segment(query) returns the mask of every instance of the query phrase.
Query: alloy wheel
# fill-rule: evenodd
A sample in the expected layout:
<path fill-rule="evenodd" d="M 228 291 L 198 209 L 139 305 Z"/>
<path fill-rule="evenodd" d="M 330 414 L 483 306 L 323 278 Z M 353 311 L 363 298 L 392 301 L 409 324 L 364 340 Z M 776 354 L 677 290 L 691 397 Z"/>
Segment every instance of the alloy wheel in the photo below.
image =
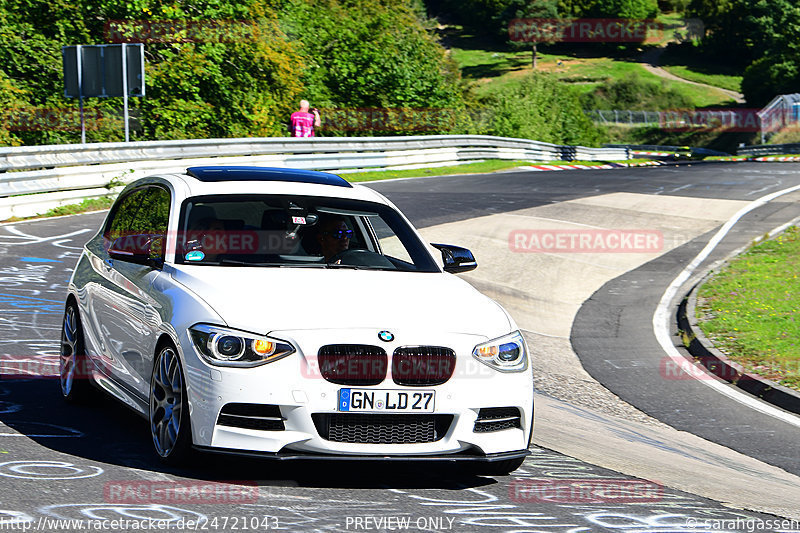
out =
<path fill-rule="evenodd" d="M 185 404 L 183 377 L 179 359 L 174 349 L 166 346 L 160 353 L 155 367 L 151 385 L 150 404 L 150 421 L 152 438 L 157 452 L 163 459 L 169 457 L 178 444 L 182 431 L 187 431 L 182 426 L 183 419 L 182 414 Z"/>

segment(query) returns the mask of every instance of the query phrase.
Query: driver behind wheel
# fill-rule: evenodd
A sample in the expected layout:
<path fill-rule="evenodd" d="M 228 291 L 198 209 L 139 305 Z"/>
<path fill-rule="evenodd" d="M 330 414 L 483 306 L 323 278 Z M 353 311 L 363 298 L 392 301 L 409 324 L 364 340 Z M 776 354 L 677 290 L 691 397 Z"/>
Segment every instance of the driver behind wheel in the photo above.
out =
<path fill-rule="evenodd" d="M 319 225 L 319 231 L 317 237 L 321 253 L 324 257 L 326 262 L 330 262 L 333 257 L 349 248 L 350 243 L 350 239 L 353 235 L 353 231 L 348 227 L 344 218 L 340 216 L 330 216 L 321 219 Z M 341 259 L 334 261 L 334 264 L 341 264 Z"/>

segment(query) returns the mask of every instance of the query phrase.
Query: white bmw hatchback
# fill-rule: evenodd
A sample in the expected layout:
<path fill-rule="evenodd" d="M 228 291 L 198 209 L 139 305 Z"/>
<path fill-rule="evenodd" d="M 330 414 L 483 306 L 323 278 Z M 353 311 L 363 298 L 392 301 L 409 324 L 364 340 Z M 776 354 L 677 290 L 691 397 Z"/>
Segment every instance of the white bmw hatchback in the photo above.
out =
<path fill-rule="evenodd" d="M 516 470 L 528 452 L 533 423 L 533 382 L 527 347 L 512 318 L 497 304 L 454 275 L 477 267 L 468 249 L 439 244 L 440 261 L 404 216 L 382 195 L 329 173 L 258 167 L 195 167 L 182 174 L 152 176 L 129 184 L 112 207 L 100 231 L 85 246 L 69 284 L 61 343 L 60 385 L 67 401 L 84 397 L 92 383 L 148 418 L 156 454 L 169 463 L 184 460 L 192 449 L 290 459 L 429 459 L 473 462 L 482 473 L 501 474 Z"/>

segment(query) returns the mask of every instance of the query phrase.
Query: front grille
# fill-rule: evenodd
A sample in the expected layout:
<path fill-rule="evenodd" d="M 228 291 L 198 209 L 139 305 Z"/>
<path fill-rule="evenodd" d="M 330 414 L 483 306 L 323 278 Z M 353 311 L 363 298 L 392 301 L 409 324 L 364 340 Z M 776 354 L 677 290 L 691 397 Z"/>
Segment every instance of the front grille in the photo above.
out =
<path fill-rule="evenodd" d="M 281 431 L 285 429 L 284 420 L 281 414 L 279 406 L 275 405 L 235 403 L 228 403 L 221 410 L 217 422 L 218 425 L 248 429 L 252 429 L 268 431 Z"/>
<path fill-rule="evenodd" d="M 399 385 L 410 386 L 430 386 L 442 384 L 449 380 L 455 370 L 456 358 L 455 352 L 449 348 L 433 346 L 409 346 L 397 348 L 394 352 L 392 360 L 392 377 L 394 382 Z"/>
<path fill-rule="evenodd" d="M 322 439 L 335 442 L 370 444 L 409 444 L 434 442 L 444 438 L 453 420 L 453 415 L 429 414 L 410 415 L 402 414 L 336 414 L 316 413 L 311 416 Z"/>
<path fill-rule="evenodd" d="M 515 407 L 497 407 L 495 408 L 484 408 L 480 409 L 473 431 L 478 433 L 499 431 L 512 428 L 521 428 L 521 415 L 519 409 Z"/>
<path fill-rule="evenodd" d="M 318 362 L 321 374 L 324 379 L 335 384 L 354 386 L 367 386 L 380 384 L 386 377 L 388 365 L 388 358 L 385 350 L 377 346 L 352 344 L 323 345 L 318 351 Z"/>

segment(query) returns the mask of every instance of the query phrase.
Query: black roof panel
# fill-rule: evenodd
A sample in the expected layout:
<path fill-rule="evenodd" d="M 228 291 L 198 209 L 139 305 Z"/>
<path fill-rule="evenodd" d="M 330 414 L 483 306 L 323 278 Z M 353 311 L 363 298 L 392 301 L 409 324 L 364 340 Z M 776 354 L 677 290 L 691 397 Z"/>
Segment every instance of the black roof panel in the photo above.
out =
<path fill-rule="evenodd" d="M 328 185 L 352 188 L 351 184 L 339 176 L 330 173 L 315 171 L 285 168 L 269 167 L 225 166 L 202 166 L 187 168 L 187 174 L 203 182 L 244 181 L 275 181 L 305 183 Z"/>

